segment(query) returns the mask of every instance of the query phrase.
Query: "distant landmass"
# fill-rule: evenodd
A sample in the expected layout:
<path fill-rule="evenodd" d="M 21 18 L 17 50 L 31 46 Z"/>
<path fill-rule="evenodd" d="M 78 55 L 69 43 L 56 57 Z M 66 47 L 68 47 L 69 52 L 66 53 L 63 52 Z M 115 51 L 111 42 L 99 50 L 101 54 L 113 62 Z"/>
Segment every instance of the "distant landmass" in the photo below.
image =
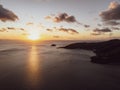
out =
<path fill-rule="evenodd" d="M 104 64 L 113 63 L 118 63 L 119 62 L 120 64 L 120 40 L 118 39 L 114 39 L 112 40 L 100 42 L 86 43 L 76 43 L 68 45 L 64 47 L 61 48 L 70 49 L 82 49 L 91 50 L 95 52 L 96 54 L 96 56 L 91 57 L 91 62 L 96 63 Z"/>

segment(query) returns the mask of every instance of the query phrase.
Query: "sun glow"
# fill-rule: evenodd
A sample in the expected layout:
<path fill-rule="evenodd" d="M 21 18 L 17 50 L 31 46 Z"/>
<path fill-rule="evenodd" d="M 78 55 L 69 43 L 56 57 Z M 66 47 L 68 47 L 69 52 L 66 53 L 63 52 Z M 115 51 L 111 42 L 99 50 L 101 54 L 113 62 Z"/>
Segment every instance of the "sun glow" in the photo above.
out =
<path fill-rule="evenodd" d="M 40 38 L 40 32 L 36 31 L 29 31 L 29 33 L 27 37 L 29 40 L 39 40 Z"/>
<path fill-rule="evenodd" d="M 28 33 L 27 38 L 30 40 L 39 40 L 41 35 L 41 33 L 38 27 L 37 27 L 33 25 L 32 25 L 28 27 L 27 31 Z"/>
<path fill-rule="evenodd" d="M 40 37 L 37 35 L 30 35 L 29 34 L 28 39 L 33 40 L 38 40 Z"/>

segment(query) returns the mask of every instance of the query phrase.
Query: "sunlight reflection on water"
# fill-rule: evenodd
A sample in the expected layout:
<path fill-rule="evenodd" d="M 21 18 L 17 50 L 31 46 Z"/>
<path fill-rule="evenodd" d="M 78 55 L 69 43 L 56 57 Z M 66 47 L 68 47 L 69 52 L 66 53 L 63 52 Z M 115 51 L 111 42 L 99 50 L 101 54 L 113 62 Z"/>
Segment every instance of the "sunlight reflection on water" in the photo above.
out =
<path fill-rule="evenodd" d="M 41 79 L 40 70 L 41 72 L 40 67 L 40 60 L 38 58 L 38 54 L 37 47 L 36 46 L 32 46 L 30 51 L 29 54 L 29 58 L 27 64 L 27 82 L 29 86 L 34 87 L 39 86 L 37 85 L 41 83 L 38 81 L 42 81 L 39 79 Z"/>

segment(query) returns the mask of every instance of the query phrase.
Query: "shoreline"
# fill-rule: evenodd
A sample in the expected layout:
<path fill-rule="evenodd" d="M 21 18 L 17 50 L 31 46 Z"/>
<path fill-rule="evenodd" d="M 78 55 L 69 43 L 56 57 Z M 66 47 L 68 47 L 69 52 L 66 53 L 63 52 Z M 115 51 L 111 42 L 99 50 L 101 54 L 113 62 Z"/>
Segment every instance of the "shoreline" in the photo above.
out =
<path fill-rule="evenodd" d="M 80 49 L 89 50 L 93 51 L 96 55 L 97 56 L 92 56 L 91 58 L 91 62 L 96 63 L 102 64 L 115 63 L 120 63 L 120 54 L 119 56 L 120 50 L 120 46 L 119 48 L 120 44 L 120 40 L 118 39 L 112 39 L 112 40 L 100 42 L 96 42 L 86 43 L 76 43 L 70 44 L 64 47 L 60 47 L 62 48 L 69 49 Z"/>

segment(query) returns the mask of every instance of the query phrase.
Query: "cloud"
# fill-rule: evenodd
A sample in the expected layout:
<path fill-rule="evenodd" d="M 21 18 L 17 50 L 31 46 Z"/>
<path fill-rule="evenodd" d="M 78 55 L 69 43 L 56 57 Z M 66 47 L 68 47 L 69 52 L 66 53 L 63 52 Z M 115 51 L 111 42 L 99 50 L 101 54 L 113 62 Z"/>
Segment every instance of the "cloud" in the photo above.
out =
<path fill-rule="evenodd" d="M 56 31 L 54 32 L 58 32 L 58 31 L 70 34 L 79 34 L 79 32 L 73 29 L 69 28 L 64 28 L 62 27 L 58 28 L 54 27 L 53 29 L 45 29 L 50 32 Z"/>
<path fill-rule="evenodd" d="M 27 25 L 33 25 L 35 23 L 29 22 L 27 23 L 25 24 Z"/>
<path fill-rule="evenodd" d="M 16 15 L 11 11 L 7 9 L 5 9 L 1 4 L 0 6 L 0 20 L 4 22 L 9 21 L 14 21 L 18 20 L 18 16 Z"/>
<path fill-rule="evenodd" d="M 120 4 L 119 3 L 114 1 L 115 2 L 111 2 L 107 10 L 103 11 L 100 13 L 100 18 L 101 16 L 103 23 L 104 21 L 104 25 L 109 25 L 113 26 L 120 25 Z"/>
<path fill-rule="evenodd" d="M 60 28 L 59 28 L 58 30 L 62 32 L 65 32 L 71 34 L 78 34 L 80 33 L 73 29 Z"/>
<path fill-rule="evenodd" d="M 101 27 L 102 25 L 101 24 L 97 24 L 97 26 Z"/>
<path fill-rule="evenodd" d="M 86 28 L 89 28 L 91 26 L 83 23 L 81 23 L 77 20 L 76 20 L 75 16 L 71 15 L 69 15 L 66 13 L 61 13 L 56 15 L 54 14 L 52 14 L 45 17 L 46 20 L 50 20 L 56 23 L 66 22 L 69 23 L 75 23 Z"/>
<path fill-rule="evenodd" d="M 91 26 L 89 25 L 84 25 L 85 28 L 89 28 Z"/>
<path fill-rule="evenodd" d="M 100 13 L 101 18 L 105 21 L 112 20 L 120 20 L 120 4 L 117 2 L 111 2 L 107 10 Z"/>
<path fill-rule="evenodd" d="M 16 30 L 24 31 L 26 29 L 22 28 L 18 28 L 12 27 L 7 27 L 6 29 L 11 30 L 15 30 L 18 31 Z"/>
<path fill-rule="evenodd" d="M 60 36 L 52 36 L 55 38 L 60 38 Z"/>
<path fill-rule="evenodd" d="M 0 32 L 7 32 L 16 31 L 20 31 L 25 32 L 25 29 L 23 28 L 19 28 L 11 27 L 7 27 L 5 28 L 0 28 Z"/>
<path fill-rule="evenodd" d="M 106 33 L 111 33 L 112 31 L 112 30 L 108 28 L 104 28 L 102 29 L 96 28 L 96 30 L 95 28 L 91 34 L 92 35 L 97 36 L 102 35 Z"/>
<path fill-rule="evenodd" d="M 100 13 L 100 17 L 102 18 L 103 24 L 104 25 L 117 26 L 119 26 L 120 24 L 120 4 L 117 2 L 114 1 L 109 4 L 111 5 L 109 5 L 107 10 L 103 11 Z M 117 30 L 118 30 L 118 28 L 112 28 L 110 29 Z"/>
<path fill-rule="evenodd" d="M 7 29 L 12 30 L 17 30 L 13 27 L 7 27 Z"/>
<path fill-rule="evenodd" d="M 52 32 L 54 30 L 52 29 L 46 29 L 47 31 Z"/>
<path fill-rule="evenodd" d="M 23 28 L 18 28 L 22 31 L 25 31 L 25 29 Z"/>
<path fill-rule="evenodd" d="M 104 22 L 105 25 L 109 25 L 113 26 L 120 25 L 120 22 L 118 22 L 114 20 L 112 20 Z"/>
<path fill-rule="evenodd" d="M 69 15 L 66 13 L 61 13 L 57 15 L 46 16 L 45 19 L 52 20 L 52 21 L 58 23 L 63 22 L 72 23 L 76 23 L 74 22 L 78 23 L 75 17 L 71 15 Z"/>
<path fill-rule="evenodd" d="M 90 34 L 96 36 L 101 35 L 101 33 L 92 33 Z"/>
<path fill-rule="evenodd" d="M 102 35 L 106 33 L 111 33 L 112 31 L 112 30 L 108 28 L 105 28 L 101 29 L 97 28 L 93 30 L 93 34 L 92 32 L 91 35 L 98 36 L 98 35 Z"/>
<path fill-rule="evenodd" d="M 1 27 L 0 32 L 8 32 L 6 28 L 2 28 Z"/>
<path fill-rule="evenodd" d="M 120 30 L 120 28 L 116 27 L 112 27 L 113 30 Z"/>
<path fill-rule="evenodd" d="M 112 32 L 112 30 L 108 28 L 105 28 L 101 29 L 97 28 L 92 31 L 94 32 L 103 33 Z"/>
<path fill-rule="evenodd" d="M 70 16 L 66 13 L 62 13 L 60 14 L 54 18 L 55 23 L 56 22 L 60 22 L 64 21 L 69 23 L 73 22 L 71 23 L 76 22 L 76 20 L 74 16 Z"/>
<path fill-rule="evenodd" d="M 48 20 L 53 18 L 51 17 L 53 16 L 46 16 L 45 19 L 49 19 Z"/>

